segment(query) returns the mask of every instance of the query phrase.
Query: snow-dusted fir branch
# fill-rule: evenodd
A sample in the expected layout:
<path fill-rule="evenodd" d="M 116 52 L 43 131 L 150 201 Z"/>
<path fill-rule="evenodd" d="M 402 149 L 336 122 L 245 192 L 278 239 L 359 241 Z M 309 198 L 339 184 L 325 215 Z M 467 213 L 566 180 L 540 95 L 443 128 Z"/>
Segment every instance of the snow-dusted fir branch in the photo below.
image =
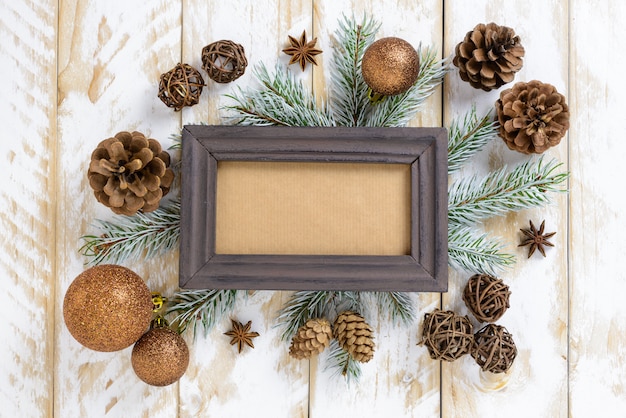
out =
<path fill-rule="evenodd" d="M 83 236 L 84 245 L 80 248 L 80 252 L 89 258 L 86 264 L 95 265 L 105 262 L 116 264 L 126 261 L 133 261 L 150 258 L 163 254 L 173 249 L 178 245 L 180 232 L 180 200 L 174 200 L 165 206 L 148 213 L 138 213 L 132 216 L 116 216 L 113 221 L 95 220 L 95 226 L 98 230 L 98 234 Z"/>
<path fill-rule="evenodd" d="M 561 186 L 568 177 L 568 173 L 557 173 L 557 169 L 563 164 L 554 159 L 545 163 L 543 157 L 540 158 L 526 161 L 510 171 L 505 167 L 490 173 L 481 180 L 474 176 L 458 180 L 450 187 L 448 195 L 448 220 L 450 224 L 459 224 L 470 225 L 487 218 L 503 214 L 507 212 L 542 206 L 550 202 L 550 196 L 548 192 L 561 192 L 566 190 Z"/>
<path fill-rule="evenodd" d="M 191 326 L 195 337 L 198 324 L 202 326 L 204 333 L 208 333 L 218 320 L 228 313 L 232 311 L 237 300 L 239 290 L 180 290 L 174 294 L 172 298 L 168 301 L 168 306 L 166 314 L 175 314 L 171 323 L 178 327 L 179 334 Z"/>
<path fill-rule="evenodd" d="M 494 119 L 491 111 L 479 118 L 474 104 L 469 111 L 461 118 L 456 118 L 449 127 L 448 156 L 448 174 L 452 174 L 461 169 L 465 162 L 479 151 L 491 140 L 497 136 L 498 128 L 498 124 Z"/>
<path fill-rule="evenodd" d="M 448 254 L 449 264 L 456 269 L 462 269 L 470 272 L 487 274 L 496 276 L 509 266 L 514 264 L 515 257 L 502 251 L 503 245 L 499 241 L 489 238 L 483 233 L 477 233 L 473 227 L 455 224 L 449 226 L 448 235 Z"/>
<path fill-rule="evenodd" d="M 376 300 L 380 310 L 383 312 L 389 313 L 393 322 L 397 323 L 408 324 L 412 322 L 415 318 L 415 309 L 414 304 L 409 293 L 403 292 L 392 291 L 388 292 L 371 292 L 372 295 Z"/>
<path fill-rule="evenodd" d="M 362 312 L 364 308 L 359 292 L 349 291 L 298 291 L 293 293 L 289 299 L 281 309 L 277 317 L 278 324 L 276 325 L 284 329 L 281 335 L 282 340 L 288 341 L 292 338 L 300 326 L 304 325 L 307 320 L 313 318 L 325 318 L 332 323 L 340 310 L 350 310 Z"/>
<path fill-rule="evenodd" d="M 336 339 L 332 339 L 329 347 L 325 352 L 325 357 L 323 360 L 325 364 L 324 370 L 332 370 L 334 375 L 342 375 L 348 384 L 352 381 L 358 382 L 362 373 L 361 364 L 357 361 L 346 351 L 342 349 Z"/>
<path fill-rule="evenodd" d="M 426 100 L 443 81 L 444 76 L 449 70 L 449 59 L 438 60 L 436 50 L 432 47 L 428 47 L 423 49 L 420 45 L 417 50 L 420 60 L 420 69 L 416 83 L 407 91 L 401 94 L 387 97 L 380 103 L 373 106 L 372 110 L 367 116 L 365 125 L 375 127 L 390 127 L 405 126 L 415 115 Z"/>
<path fill-rule="evenodd" d="M 345 17 L 339 21 L 339 27 L 335 33 L 336 41 L 334 48 L 333 60 L 334 70 L 331 75 L 332 87 L 330 91 L 331 104 L 337 125 L 350 127 L 363 126 L 366 114 L 371 110 L 371 104 L 367 93 L 368 89 L 361 72 L 361 63 L 365 50 L 373 41 L 380 24 L 370 17 L 365 16 L 359 24 L 356 20 Z"/>
<path fill-rule="evenodd" d="M 250 89 L 244 90 L 240 89 L 226 96 L 235 101 L 234 105 L 225 106 L 224 109 L 235 113 L 231 118 L 235 124 L 260 126 L 271 125 L 296 126 L 335 126 L 332 115 L 324 105 L 320 110 L 316 104 L 314 96 L 296 79 L 289 69 L 277 65 L 271 74 L 262 62 L 254 68 L 254 75 L 261 85 L 260 89 Z"/>

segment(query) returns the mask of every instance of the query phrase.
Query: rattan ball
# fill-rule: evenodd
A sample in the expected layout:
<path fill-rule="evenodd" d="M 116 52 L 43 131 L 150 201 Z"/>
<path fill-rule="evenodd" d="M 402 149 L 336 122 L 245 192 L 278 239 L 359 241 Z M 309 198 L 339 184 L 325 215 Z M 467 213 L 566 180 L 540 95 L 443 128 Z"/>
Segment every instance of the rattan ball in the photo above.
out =
<path fill-rule="evenodd" d="M 205 46 L 202 50 L 202 60 L 203 68 L 208 74 L 211 79 L 219 83 L 228 83 L 233 81 L 243 75 L 248 64 L 243 46 L 232 41 L 228 40 L 221 40 Z"/>
<path fill-rule="evenodd" d="M 502 326 L 494 324 L 488 324 L 482 328 L 475 334 L 472 348 L 471 355 L 483 371 L 487 371 L 493 373 L 504 373 L 510 369 L 517 354 L 517 350 L 511 334 Z"/>
<path fill-rule="evenodd" d="M 494 322 L 501 318 L 509 307 L 509 299 L 510 293 L 509 288 L 501 279 L 485 274 L 474 274 L 468 281 L 464 289 L 462 297 L 467 307 L 479 322 Z"/>
<path fill-rule="evenodd" d="M 426 313 L 423 324 L 422 335 L 422 341 L 418 344 L 426 346 L 432 359 L 438 360 L 453 361 L 470 352 L 473 341 L 473 327 L 468 317 L 459 315 L 454 312 L 449 310 L 445 311 L 437 309 L 431 313 Z"/>
<path fill-rule="evenodd" d="M 171 70 L 161 75 L 159 83 L 159 90 L 158 95 L 159 99 L 169 107 L 174 108 L 175 111 L 180 111 L 183 107 L 197 104 L 199 100 L 204 85 L 204 81 L 199 71 L 187 64 L 183 64 L 179 63 Z"/>

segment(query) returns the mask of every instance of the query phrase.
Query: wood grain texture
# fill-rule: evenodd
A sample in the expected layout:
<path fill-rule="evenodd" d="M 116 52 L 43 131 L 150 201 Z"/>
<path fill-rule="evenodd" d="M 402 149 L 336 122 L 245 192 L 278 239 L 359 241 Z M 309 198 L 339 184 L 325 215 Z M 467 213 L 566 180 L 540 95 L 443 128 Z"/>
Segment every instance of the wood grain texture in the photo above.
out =
<path fill-rule="evenodd" d="M 400 417 L 438 417 L 440 413 L 440 364 L 431 360 L 426 350 L 416 345 L 419 340 L 417 330 L 424 313 L 440 306 L 440 295 L 431 293 L 413 294 L 417 315 L 415 321 L 407 326 L 393 324 L 385 313 L 377 312 L 375 308 L 364 314 L 374 329 L 377 347 L 374 358 L 362 367 L 363 375 L 358 384 L 347 385 L 345 381 L 326 368 L 327 363 L 324 355 L 311 362 L 311 404 L 310 417 L 320 418 L 346 415 L 375 417 L 379 416 Z M 342 1 L 314 1 L 314 31 L 320 46 L 327 53 L 321 55 L 320 65 L 314 69 L 314 90 L 319 100 L 327 98 L 331 71 L 332 54 L 339 52 L 332 48 L 335 30 L 342 15 L 359 19 L 366 13 L 382 24 L 376 38 L 388 36 L 400 36 L 416 47 L 420 44 L 441 50 L 443 1 L 404 1 L 390 2 L 340 0 Z M 439 89 L 425 104 L 423 108 L 409 125 L 413 126 L 436 127 L 442 125 L 441 94 Z"/>
<path fill-rule="evenodd" d="M 626 306 L 622 297 L 626 292 L 626 276 L 623 265 L 624 253 L 623 235 L 626 230 L 620 173 L 626 151 L 626 147 L 622 139 L 625 81 L 620 69 L 625 63 L 625 57 L 612 51 L 608 45 L 596 42 L 601 39 L 619 39 L 626 34 L 626 29 L 622 23 L 626 18 L 626 8 L 623 2 L 609 1 L 594 4 L 578 0 L 570 1 L 570 103 L 573 123 L 570 132 L 571 167 L 572 171 L 570 201 L 570 386 L 570 416 L 577 417 L 599 415 L 614 417 L 623 415 L 626 407 Z"/>
<path fill-rule="evenodd" d="M 56 93 L 56 57 L 55 53 L 57 14 L 56 2 L 48 1 L 26 1 L 22 2 L 1 2 L 0 7 L 0 35 L 4 41 L 0 45 L 0 73 L 3 81 L 0 85 L 0 120 L 4 134 L 0 144 L 0 164 L 6 169 L 0 181 L 0 275 L 4 290 L 0 326 L 0 356 L 3 360 L 0 366 L 0 391 L 1 415 L 12 416 L 44 417 L 50 415 L 53 407 L 53 373 L 54 315 L 55 223 Z"/>
<path fill-rule="evenodd" d="M 483 372 L 469 355 L 442 367 L 442 392 L 443 417 L 487 416 L 497 411 L 508 416 L 567 417 L 567 321 L 568 271 L 567 266 L 568 242 L 567 195 L 552 195 L 553 203 L 545 207 L 506 215 L 486 222 L 486 230 L 492 237 L 500 237 L 508 244 L 505 250 L 517 256 L 517 265 L 499 276 L 511 289 L 511 307 L 497 323 L 504 326 L 512 333 L 518 349 L 518 356 L 510 372 L 498 375 Z M 567 6 L 561 2 L 534 2 L 531 8 L 526 4 L 501 1 L 474 1 L 471 8 L 460 7 L 460 2 L 446 2 L 444 42 L 446 54 L 454 54 L 454 48 L 476 24 L 493 22 L 513 28 L 520 37 L 526 50 L 523 68 L 516 75 L 514 82 L 496 91 L 486 92 L 475 89 L 461 80 L 456 69 L 448 75 L 444 101 L 447 124 L 453 117 L 462 116 L 474 102 L 480 115 L 492 109 L 502 90 L 509 88 L 516 82 L 537 79 L 554 85 L 567 97 L 567 57 L 568 35 Z M 490 170 L 506 166 L 511 167 L 528 160 L 528 156 L 510 150 L 497 138 L 473 159 L 457 178 L 474 173 L 483 176 Z M 514 246 L 521 240 L 520 228 L 527 228 L 529 219 L 538 224 L 545 218 L 547 231 L 558 231 L 552 241 L 555 245 L 544 260 L 539 254 L 527 260 L 527 249 Z M 461 298 L 462 289 L 472 273 L 455 273 L 450 279 L 450 290 L 444 298 L 443 307 L 472 317 L 476 332 L 482 326 L 468 312 Z M 565 139 L 560 145 L 546 152 L 545 158 L 556 158 L 565 164 L 561 171 L 567 171 L 569 142 Z"/>
<path fill-rule="evenodd" d="M 86 162 L 98 143 L 120 131 L 139 131 L 160 141 L 166 149 L 169 145 L 168 137 L 180 123 L 180 119 L 161 103 L 157 97 L 160 62 L 180 52 L 180 3 L 129 1 L 101 2 L 85 0 L 59 2 L 59 101 L 58 105 L 59 151 L 57 156 L 59 193 L 59 205 L 57 221 L 57 254 L 58 262 L 56 304 L 62 306 L 64 293 L 71 282 L 84 268 L 85 259 L 78 253 L 81 235 L 95 232 L 92 223 L 95 219 L 113 219 L 113 213 L 95 200 L 87 181 Z M 56 317 L 55 374 L 55 416 L 122 416 L 175 415 L 177 410 L 178 388 L 176 384 L 165 388 L 155 388 L 145 385 L 135 376 L 130 363 L 131 347 L 115 353 L 97 353 L 80 346 L 68 333 L 58 308 Z M 127 265 L 144 278 L 150 289 L 164 292 L 176 286 L 177 267 L 172 255 L 158 260 Z"/>
<path fill-rule="evenodd" d="M 181 381 L 180 416 L 189 418 L 201 416 L 226 418 L 244 416 L 259 416 L 295 418 L 308 416 L 309 400 L 308 392 L 309 364 L 292 360 L 288 354 L 288 344 L 280 339 L 280 329 L 275 327 L 275 314 L 286 301 L 289 293 L 261 291 L 239 303 L 232 315 L 241 322 L 252 320 L 254 330 L 262 335 L 254 340 L 255 348 L 238 354 L 222 333 L 230 329 L 230 318 L 219 321 L 208 335 L 197 335 L 193 347 L 188 371 Z M 265 0 L 250 2 L 208 2 L 201 0 L 183 0 L 183 60 L 201 69 L 201 49 L 210 43 L 224 38 L 243 45 L 249 64 L 245 74 L 234 82 L 227 84 L 218 84 L 207 78 L 207 86 L 198 105 L 182 110 L 183 124 L 223 124 L 227 115 L 221 107 L 233 103 L 224 96 L 237 88 L 257 87 L 253 68 L 263 62 L 271 71 L 277 60 L 285 65 L 288 57 L 280 52 L 286 46 L 288 34 L 300 34 L 303 28 L 309 29 L 312 21 L 310 1 Z"/>

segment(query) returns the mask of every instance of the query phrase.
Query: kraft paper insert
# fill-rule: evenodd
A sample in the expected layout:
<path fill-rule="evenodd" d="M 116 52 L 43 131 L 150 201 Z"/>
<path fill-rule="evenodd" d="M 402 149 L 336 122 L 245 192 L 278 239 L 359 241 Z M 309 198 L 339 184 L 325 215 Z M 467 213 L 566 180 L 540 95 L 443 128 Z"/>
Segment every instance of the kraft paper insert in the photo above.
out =
<path fill-rule="evenodd" d="M 353 255 L 405 255 L 410 253 L 410 211 L 411 189 L 410 166 L 403 164 L 288 162 L 257 162 L 219 161 L 217 175 L 216 214 L 216 254 Z"/>

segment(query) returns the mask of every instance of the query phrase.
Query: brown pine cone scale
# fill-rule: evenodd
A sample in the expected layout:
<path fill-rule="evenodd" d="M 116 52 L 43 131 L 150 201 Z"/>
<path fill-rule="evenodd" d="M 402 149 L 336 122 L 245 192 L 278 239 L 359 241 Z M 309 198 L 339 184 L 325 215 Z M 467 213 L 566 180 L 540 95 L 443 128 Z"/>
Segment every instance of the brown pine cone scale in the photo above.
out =
<path fill-rule="evenodd" d="M 302 326 L 298 329 L 292 340 L 288 354 L 297 359 L 303 359 L 310 358 L 312 355 L 321 353 L 324 349 L 328 347 L 332 338 L 332 333 L 330 324 L 326 319 L 320 318 L 310 319 Z"/>
<path fill-rule="evenodd" d="M 373 358 L 375 346 L 373 332 L 370 326 L 360 314 L 350 311 L 344 311 L 336 318 L 333 328 L 333 334 L 340 346 L 356 360 L 360 362 L 368 362 Z"/>

